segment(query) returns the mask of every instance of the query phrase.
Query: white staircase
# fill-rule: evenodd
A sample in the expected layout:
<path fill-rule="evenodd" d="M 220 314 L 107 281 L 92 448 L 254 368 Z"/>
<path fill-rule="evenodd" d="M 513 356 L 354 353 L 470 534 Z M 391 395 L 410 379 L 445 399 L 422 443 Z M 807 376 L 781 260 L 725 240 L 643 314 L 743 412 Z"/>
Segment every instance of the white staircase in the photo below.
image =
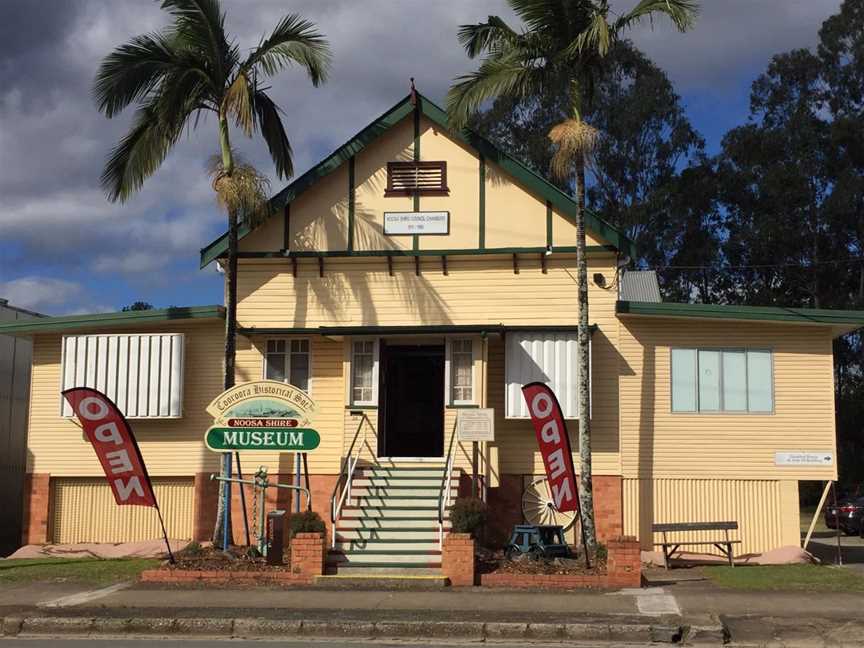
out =
<path fill-rule="evenodd" d="M 351 482 L 350 493 L 335 524 L 335 542 L 327 561 L 328 573 L 349 574 L 385 574 L 389 573 L 440 574 L 441 558 L 439 516 L 439 499 L 445 467 L 443 463 L 381 463 L 365 467 L 357 467 Z M 449 478 L 450 502 L 457 496 L 458 478 L 451 473 Z M 449 508 L 445 507 L 443 526 L 445 534 L 449 527 Z"/>

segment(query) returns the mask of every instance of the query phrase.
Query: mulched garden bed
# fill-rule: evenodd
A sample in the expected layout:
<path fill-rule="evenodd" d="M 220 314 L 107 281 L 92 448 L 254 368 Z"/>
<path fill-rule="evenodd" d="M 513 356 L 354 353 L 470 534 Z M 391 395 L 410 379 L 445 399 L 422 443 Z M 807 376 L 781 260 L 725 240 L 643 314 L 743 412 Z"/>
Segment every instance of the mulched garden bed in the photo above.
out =
<path fill-rule="evenodd" d="M 577 551 L 573 552 L 573 558 L 557 558 L 549 560 L 534 560 L 526 556 L 512 560 L 505 559 L 503 549 L 491 550 L 480 548 L 476 551 L 477 573 L 482 574 L 552 575 L 567 575 L 571 576 L 586 575 L 604 575 L 608 572 L 605 557 L 591 561 L 591 568 L 586 568 L 584 557 L 577 557 Z"/>
<path fill-rule="evenodd" d="M 284 565 L 275 566 L 266 564 L 266 558 L 258 556 L 256 551 L 250 547 L 232 546 L 228 552 L 208 546 L 198 548 L 186 549 L 176 554 L 176 564 L 172 569 L 211 572 L 217 571 L 236 572 L 290 572 L 290 552 L 287 548 L 284 554 Z"/>

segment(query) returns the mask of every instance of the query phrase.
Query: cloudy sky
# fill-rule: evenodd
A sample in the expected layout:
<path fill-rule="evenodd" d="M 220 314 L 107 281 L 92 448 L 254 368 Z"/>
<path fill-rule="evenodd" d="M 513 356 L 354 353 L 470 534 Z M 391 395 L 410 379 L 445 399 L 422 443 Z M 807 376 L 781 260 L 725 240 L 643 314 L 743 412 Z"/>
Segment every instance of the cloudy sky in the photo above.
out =
<path fill-rule="evenodd" d="M 129 37 L 164 26 L 165 17 L 152 0 L 0 0 L 4 19 L 0 23 L 0 265 L 0 296 L 17 305 L 53 315 L 113 310 L 139 299 L 161 306 L 220 303 L 222 286 L 214 268 L 198 270 L 198 250 L 221 233 L 224 217 L 215 206 L 203 162 L 217 147 L 215 123 L 212 119 L 183 141 L 133 200 L 122 205 L 108 203 L 97 184 L 103 160 L 128 124 L 127 115 L 108 121 L 96 111 L 89 91 L 100 58 Z M 413 75 L 421 92 L 441 103 L 451 78 L 473 67 L 456 43 L 456 26 L 497 14 L 509 17 L 504 0 L 224 0 L 229 28 L 243 47 L 252 47 L 285 13 L 298 12 L 317 23 L 333 44 L 334 66 L 329 84 L 316 90 L 295 70 L 275 78 L 272 94 L 283 109 L 298 173 L 311 166 L 404 96 Z M 696 29 L 681 36 L 664 20 L 634 30 L 632 39 L 669 74 L 696 126 L 714 151 L 723 132 L 747 119 L 749 85 L 775 53 L 815 44 L 820 23 L 838 9 L 841 0 L 705 0 Z M 238 147 L 262 169 L 273 169 L 261 144 L 237 138 Z M 615 0 L 620 9 L 635 4 L 635 0 Z"/>

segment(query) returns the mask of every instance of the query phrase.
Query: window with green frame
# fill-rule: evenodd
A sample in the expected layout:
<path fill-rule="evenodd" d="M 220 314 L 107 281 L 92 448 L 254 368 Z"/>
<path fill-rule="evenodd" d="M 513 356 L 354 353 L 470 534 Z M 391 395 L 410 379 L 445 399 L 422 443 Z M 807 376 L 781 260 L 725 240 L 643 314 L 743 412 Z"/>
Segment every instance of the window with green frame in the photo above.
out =
<path fill-rule="evenodd" d="M 734 412 L 773 413 L 773 359 L 771 350 L 758 349 L 714 349 L 674 348 L 671 352 L 671 399 L 673 412 Z"/>

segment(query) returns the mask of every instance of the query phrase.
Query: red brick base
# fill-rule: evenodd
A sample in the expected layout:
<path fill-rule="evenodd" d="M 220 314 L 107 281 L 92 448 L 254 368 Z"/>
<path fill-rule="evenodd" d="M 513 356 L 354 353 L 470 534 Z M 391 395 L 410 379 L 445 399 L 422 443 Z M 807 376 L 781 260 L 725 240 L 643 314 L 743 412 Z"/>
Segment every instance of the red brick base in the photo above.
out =
<path fill-rule="evenodd" d="M 308 585 L 314 582 L 315 577 L 323 574 L 326 551 L 324 535 L 317 533 L 301 533 L 294 537 L 290 545 L 291 565 L 290 571 L 269 570 L 261 571 L 212 571 L 175 569 L 169 568 L 146 570 L 140 576 L 141 582 L 162 583 L 179 583 L 198 582 L 219 585 L 243 583 L 290 585 Z"/>
<path fill-rule="evenodd" d="M 22 544 L 44 544 L 48 542 L 49 526 L 50 492 L 50 475 L 46 473 L 29 473 L 25 475 L 23 492 L 24 496 L 22 531 Z"/>
<path fill-rule="evenodd" d="M 468 533 L 450 533 L 445 537 L 443 546 L 441 567 L 443 575 L 448 578 L 452 586 L 473 586 L 475 582 L 475 542 Z"/>
<path fill-rule="evenodd" d="M 521 502 L 524 480 L 523 475 L 505 474 L 500 477 L 498 488 L 489 488 L 488 494 L 489 518 L 489 541 L 495 544 L 503 544 L 508 539 L 514 525 L 523 523 L 522 506 Z M 595 508 L 595 518 L 597 529 L 598 540 L 604 544 L 620 536 L 623 531 L 623 507 L 622 480 L 621 476 L 595 475 L 593 479 Z"/>

